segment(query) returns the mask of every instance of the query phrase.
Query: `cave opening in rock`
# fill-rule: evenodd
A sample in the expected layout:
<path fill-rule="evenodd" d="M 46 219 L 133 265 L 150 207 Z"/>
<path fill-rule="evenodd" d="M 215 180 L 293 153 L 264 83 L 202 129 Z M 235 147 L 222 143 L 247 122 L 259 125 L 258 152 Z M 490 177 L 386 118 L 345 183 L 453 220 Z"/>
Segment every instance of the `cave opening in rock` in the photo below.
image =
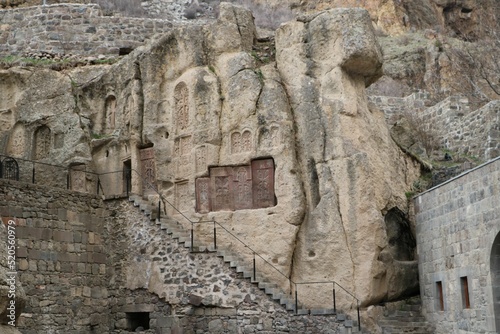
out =
<path fill-rule="evenodd" d="M 414 253 L 416 245 L 416 241 L 411 229 L 410 223 L 403 212 L 396 207 L 388 211 L 385 217 L 386 230 L 389 250 L 395 260 L 402 261 L 411 261 L 415 259 Z"/>
<path fill-rule="evenodd" d="M 135 331 L 148 330 L 149 328 L 149 312 L 128 312 L 126 313 L 127 325 L 127 329 L 131 331 Z"/>

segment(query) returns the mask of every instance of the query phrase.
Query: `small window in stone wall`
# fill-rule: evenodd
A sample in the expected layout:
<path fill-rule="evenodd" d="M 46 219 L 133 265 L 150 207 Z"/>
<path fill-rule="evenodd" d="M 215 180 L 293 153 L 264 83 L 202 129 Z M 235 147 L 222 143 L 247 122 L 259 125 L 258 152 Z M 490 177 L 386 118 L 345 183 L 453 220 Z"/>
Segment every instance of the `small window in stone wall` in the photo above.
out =
<path fill-rule="evenodd" d="M 470 298 L 469 293 L 468 280 L 467 276 L 460 278 L 461 291 L 462 299 L 462 305 L 463 309 L 467 309 L 470 308 Z"/>
<path fill-rule="evenodd" d="M 442 283 L 441 281 L 437 281 L 436 284 L 436 292 L 437 296 L 436 305 L 436 309 L 439 311 L 444 311 L 444 299 Z"/>
<path fill-rule="evenodd" d="M 127 325 L 127 329 L 130 331 L 140 332 L 140 331 L 149 329 L 149 312 L 127 312 L 126 315 Z"/>

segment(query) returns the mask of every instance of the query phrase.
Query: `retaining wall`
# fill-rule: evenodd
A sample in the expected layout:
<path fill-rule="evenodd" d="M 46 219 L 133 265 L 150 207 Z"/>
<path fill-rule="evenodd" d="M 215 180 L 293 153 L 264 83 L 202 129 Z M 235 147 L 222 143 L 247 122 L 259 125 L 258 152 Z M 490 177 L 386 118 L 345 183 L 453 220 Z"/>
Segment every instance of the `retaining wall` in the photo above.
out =
<path fill-rule="evenodd" d="M 0 179 L 0 215 L 3 220 L 14 218 L 17 222 L 16 232 L 18 277 L 28 296 L 28 303 L 16 325 L 23 334 L 48 333 L 110 333 L 123 334 L 136 330 L 138 326 L 133 317 L 143 315 L 147 318 L 142 332 L 159 334 L 174 333 L 325 333 L 340 334 L 357 331 L 356 323 L 344 314 L 330 315 L 296 315 L 287 311 L 252 283 L 241 277 L 214 253 L 192 253 L 157 224 L 152 222 L 126 199 L 104 200 L 98 196 L 20 182 Z"/>
<path fill-rule="evenodd" d="M 87 55 L 118 55 L 121 48 L 123 52 L 143 44 L 155 34 L 167 32 L 173 25 L 169 20 L 155 19 L 103 16 L 100 7 L 95 4 L 57 4 L 54 5 L 31 7 L 8 10 L 0 10 L 0 56 L 21 55 L 27 52 L 33 52 L 44 51 L 53 53 Z"/>

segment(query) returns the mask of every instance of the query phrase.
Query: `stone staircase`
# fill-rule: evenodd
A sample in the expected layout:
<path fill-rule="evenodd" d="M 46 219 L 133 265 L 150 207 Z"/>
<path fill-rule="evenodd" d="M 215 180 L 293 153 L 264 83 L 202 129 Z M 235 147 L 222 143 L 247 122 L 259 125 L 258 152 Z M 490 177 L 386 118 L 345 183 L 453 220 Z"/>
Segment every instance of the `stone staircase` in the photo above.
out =
<path fill-rule="evenodd" d="M 420 297 L 414 297 L 410 299 L 402 302 L 395 303 L 390 307 L 386 307 L 384 319 L 379 320 L 378 324 L 381 329 L 382 334 L 402 333 L 421 334 L 432 334 L 435 332 L 435 328 L 425 320 L 421 313 L 421 304 Z"/>
<path fill-rule="evenodd" d="M 137 195 L 131 195 L 128 200 L 153 222 L 158 225 L 168 235 L 193 252 L 200 252 L 213 253 L 217 256 L 222 258 L 224 262 L 238 274 L 240 278 L 248 280 L 255 285 L 273 300 L 282 306 L 286 311 L 300 315 L 337 315 L 337 321 L 344 323 L 344 327 L 348 329 L 348 333 L 360 333 L 357 320 L 351 320 L 349 316 L 335 311 L 334 309 L 308 309 L 299 307 L 296 313 L 295 299 L 291 295 L 282 291 L 277 284 L 268 281 L 268 279 L 257 274 L 254 280 L 253 267 L 242 264 L 242 260 L 236 255 L 226 250 L 220 249 L 219 246 L 216 250 L 211 246 L 201 246 L 192 247 L 190 231 L 188 231 L 177 221 L 167 216 L 161 216 L 158 220 L 158 207 L 151 205 L 148 201 Z"/>

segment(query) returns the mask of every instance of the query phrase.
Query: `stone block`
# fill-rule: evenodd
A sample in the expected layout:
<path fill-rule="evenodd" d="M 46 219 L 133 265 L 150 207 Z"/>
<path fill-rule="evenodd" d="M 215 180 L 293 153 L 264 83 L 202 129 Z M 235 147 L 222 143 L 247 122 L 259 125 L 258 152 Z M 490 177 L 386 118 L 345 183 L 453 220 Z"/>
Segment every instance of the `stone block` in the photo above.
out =
<path fill-rule="evenodd" d="M 17 247 L 16 252 L 16 256 L 19 258 L 26 258 L 28 254 L 28 251 L 26 247 Z"/>
<path fill-rule="evenodd" d="M 73 242 L 73 233 L 70 231 L 66 231 L 54 230 L 52 234 L 53 234 L 53 239 L 54 241 L 67 242 Z"/>
<path fill-rule="evenodd" d="M 170 328 L 173 326 L 174 322 L 174 318 L 173 317 L 165 316 L 167 317 L 161 316 L 157 318 L 157 324 L 158 328 Z"/>
<path fill-rule="evenodd" d="M 227 316 L 236 316 L 237 314 L 237 309 L 235 308 L 216 308 L 215 311 L 216 311 L 216 315 Z"/>
<path fill-rule="evenodd" d="M 124 313 L 133 312 L 154 312 L 155 305 L 149 304 L 139 303 L 141 304 L 136 304 L 126 305 L 121 308 L 121 312 L 126 312 Z"/>

